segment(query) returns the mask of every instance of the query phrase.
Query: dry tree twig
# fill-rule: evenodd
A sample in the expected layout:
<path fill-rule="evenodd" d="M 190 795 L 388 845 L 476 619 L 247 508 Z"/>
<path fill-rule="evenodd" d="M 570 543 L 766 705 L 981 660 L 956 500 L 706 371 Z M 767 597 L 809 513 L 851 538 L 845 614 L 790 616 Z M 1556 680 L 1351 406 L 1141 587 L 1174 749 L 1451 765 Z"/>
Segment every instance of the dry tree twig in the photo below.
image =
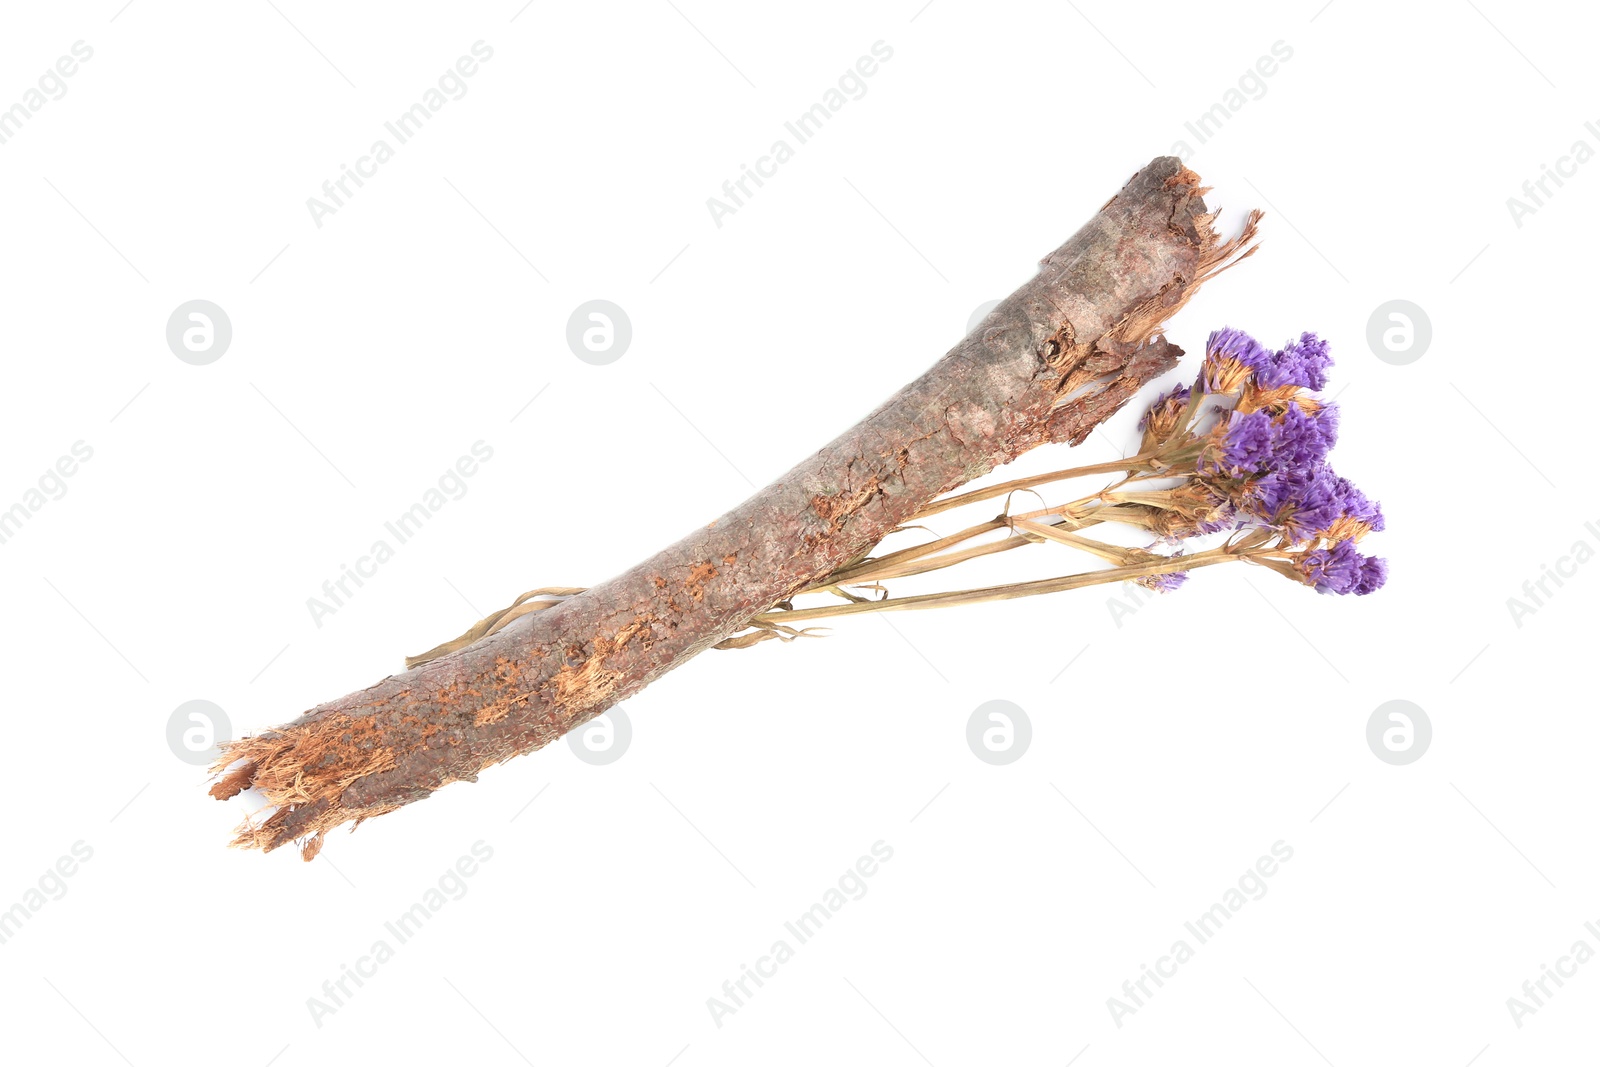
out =
<path fill-rule="evenodd" d="M 225 744 L 211 793 L 222 800 L 253 787 L 272 810 L 240 827 L 235 845 L 269 850 L 295 840 L 310 860 L 332 828 L 396 810 L 454 781 L 474 780 L 480 770 L 546 745 L 705 649 L 802 635 L 787 623 L 816 615 L 771 609 L 820 584 L 854 604 L 863 600 L 838 586 L 843 579 L 872 581 L 912 556 L 862 562 L 883 537 L 928 513 L 930 501 L 1044 443 L 1078 443 L 1149 381 L 1173 367 L 1182 352 L 1159 335 L 1161 326 L 1207 280 L 1249 254 L 1258 212 L 1232 240 L 1218 238 L 1197 176 L 1173 157 L 1160 157 L 1141 169 L 1091 220 L 1041 263 L 1041 269 L 938 362 L 861 421 L 740 506 L 601 586 L 534 590 L 459 638 L 407 662 L 411 669 L 307 712 L 291 723 Z M 1017 538 L 1053 537 L 1034 526 L 1012 526 Z"/>

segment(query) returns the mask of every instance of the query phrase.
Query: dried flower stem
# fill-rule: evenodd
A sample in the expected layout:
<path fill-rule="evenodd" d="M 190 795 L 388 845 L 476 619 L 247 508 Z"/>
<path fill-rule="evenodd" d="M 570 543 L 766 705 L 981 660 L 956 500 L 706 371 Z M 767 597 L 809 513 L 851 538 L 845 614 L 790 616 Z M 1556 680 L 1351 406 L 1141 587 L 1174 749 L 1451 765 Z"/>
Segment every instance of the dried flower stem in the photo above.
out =
<path fill-rule="evenodd" d="M 954 591 L 764 613 L 755 617 L 758 621 L 788 623 L 883 611 L 912 610 L 1001 601 L 1130 580 L 1139 577 L 1183 572 L 1227 562 L 1256 559 L 1251 553 L 1218 548 L 1188 556 L 1161 558 L 1147 562 L 1033 581 Z"/>
<path fill-rule="evenodd" d="M 1018 491 L 1081 477 L 1135 470 L 1147 466 L 1157 457 L 1157 453 L 1145 453 L 1119 461 L 1095 464 L 1019 478 L 937 500 L 917 512 L 914 518 L 924 518 L 972 503 L 993 499 Z"/>

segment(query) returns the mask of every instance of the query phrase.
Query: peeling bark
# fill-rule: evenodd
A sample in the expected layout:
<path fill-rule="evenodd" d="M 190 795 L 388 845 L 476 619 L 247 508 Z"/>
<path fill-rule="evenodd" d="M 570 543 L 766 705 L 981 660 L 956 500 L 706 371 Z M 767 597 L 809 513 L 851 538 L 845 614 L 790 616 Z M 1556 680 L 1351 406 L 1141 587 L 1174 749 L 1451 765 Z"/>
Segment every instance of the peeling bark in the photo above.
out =
<path fill-rule="evenodd" d="M 234 844 L 268 850 L 298 839 L 305 858 L 315 856 L 328 829 L 395 810 L 495 764 L 542 747 L 631 694 L 875 544 L 932 499 L 1044 443 L 1078 443 L 1150 380 L 1173 366 L 1181 352 L 1158 336 L 1160 324 L 1242 249 L 1254 226 L 1227 243 L 1214 234 L 1197 176 L 1172 157 L 1161 157 L 1138 172 L 1088 223 L 1041 263 L 1041 270 L 932 367 L 849 430 L 735 509 L 610 581 L 510 624 L 470 646 L 313 709 L 287 725 L 225 745 L 212 795 L 225 800 L 252 785 L 276 811 L 241 830 Z"/>

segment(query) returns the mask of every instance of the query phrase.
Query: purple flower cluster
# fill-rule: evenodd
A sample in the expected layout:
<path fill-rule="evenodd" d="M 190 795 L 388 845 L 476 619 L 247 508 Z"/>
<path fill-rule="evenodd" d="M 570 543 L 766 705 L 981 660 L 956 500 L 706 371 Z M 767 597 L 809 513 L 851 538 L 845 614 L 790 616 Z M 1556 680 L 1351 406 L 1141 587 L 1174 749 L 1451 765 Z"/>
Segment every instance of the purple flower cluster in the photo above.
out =
<path fill-rule="evenodd" d="M 1237 475 L 1263 473 L 1273 465 L 1275 428 L 1272 418 L 1265 410 L 1243 415 L 1236 411 L 1229 415 L 1223 437 L 1219 464 L 1222 469 Z"/>
<path fill-rule="evenodd" d="M 1257 382 L 1268 389 L 1291 385 L 1319 392 L 1326 387 L 1327 371 L 1332 362 L 1328 343 L 1310 332 L 1303 332 L 1298 341 L 1291 341 L 1274 356 L 1271 367 L 1257 371 Z"/>
<path fill-rule="evenodd" d="M 1251 336 L 1239 330 L 1226 327 L 1211 333 L 1208 338 L 1201 387 L 1206 394 L 1232 394 L 1245 381 L 1236 374 L 1234 364 L 1248 373 L 1270 361 L 1272 354 Z"/>
<path fill-rule="evenodd" d="M 1303 333 L 1297 341 L 1292 340 L 1278 351 L 1271 351 L 1243 331 L 1227 327 L 1212 332 L 1207 341 L 1207 361 L 1203 387 L 1207 393 L 1232 393 L 1238 386 L 1225 372 L 1226 360 L 1235 361 L 1250 373 L 1250 378 L 1259 389 L 1267 390 L 1294 387 L 1321 391 L 1325 387 L 1327 370 L 1331 363 L 1328 343 L 1309 332 Z"/>
<path fill-rule="evenodd" d="M 1200 467 L 1203 471 L 1209 468 L 1240 477 L 1308 469 L 1321 465 L 1337 439 L 1339 410 L 1331 404 L 1320 407 L 1312 414 L 1306 414 L 1300 403 L 1290 403 L 1283 415 L 1275 417 L 1264 409 L 1247 413 L 1231 412 L 1222 430 L 1220 446 L 1216 457 L 1201 456 Z"/>
<path fill-rule="evenodd" d="M 1205 368 L 1197 385 L 1205 394 L 1235 398 L 1234 410 L 1223 412 L 1212 429 L 1191 431 L 1201 446 L 1195 469 L 1199 485 L 1228 503 L 1211 517 L 1223 520 L 1184 528 L 1176 539 L 1218 529 L 1255 525 L 1279 531 L 1296 569 L 1321 592 L 1363 595 L 1382 586 L 1388 574 L 1385 560 L 1362 555 L 1355 543 L 1368 532 L 1381 531 L 1385 524 L 1381 509 L 1347 479 L 1336 474 L 1327 461 L 1339 431 L 1339 410 L 1308 395 L 1325 387 L 1331 360 L 1328 343 L 1307 331 L 1274 352 L 1241 330 L 1224 327 L 1208 337 Z M 1173 397 L 1181 392 L 1186 405 L 1189 391 L 1177 389 L 1158 400 L 1146 417 L 1153 422 L 1172 409 Z"/>
<path fill-rule="evenodd" d="M 1329 467 L 1322 465 L 1305 468 L 1288 468 L 1271 472 L 1256 483 L 1252 512 L 1266 524 L 1281 526 L 1294 542 L 1308 541 L 1320 532 L 1329 530 L 1342 516 L 1341 499 L 1337 487 L 1338 478 Z"/>
<path fill-rule="evenodd" d="M 1357 488 L 1349 479 L 1340 476 L 1321 460 L 1312 465 L 1283 467 L 1269 472 L 1250 484 L 1247 491 L 1246 510 L 1263 524 L 1281 527 L 1295 543 L 1321 538 L 1341 540 L 1384 529 L 1385 523 L 1380 507 Z"/>
<path fill-rule="evenodd" d="M 1176 419 L 1188 405 L 1192 391 L 1188 385 L 1178 385 L 1171 390 L 1158 396 L 1142 416 L 1137 428 L 1142 431 L 1147 429 L 1153 420 L 1158 422 Z"/>
<path fill-rule="evenodd" d="M 1159 574 L 1146 575 L 1133 579 L 1134 583 L 1155 592 L 1164 593 L 1174 591 L 1186 582 L 1189 576 L 1187 572 L 1172 572 Z"/>
<path fill-rule="evenodd" d="M 1335 477 L 1332 491 L 1339 511 L 1342 516 L 1362 524 L 1375 533 L 1385 530 L 1385 521 L 1379 505 L 1371 500 L 1348 479 L 1341 477 Z"/>
<path fill-rule="evenodd" d="M 1307 553 L 1298 568 L 1319 592 L 1341 595 L 1350 593 L 1365 595 L 1381 587 L 1387 578 L 1387 562 L 1383 558 L 1363 556 L 1357 549 L 1353 540 L 1339 540 L 1329 548 L 1316 548 Z"/>
<path fill-rule="evenodd" d="M 1388 574 L 1385 560 L 1362 555 L 1356 543 L 1368 533 L 1385 529 L 1382 510 L 1347 479 L 1336 474 L 1326 460 L 1338 437 L 1340 410 L 1309 395 L 1325 387 L 1331 360 L 1328 343 L 1307 331 L 1274 352 L 1240 329 L 1222 328 L 1208 336 L 1204 368 L 1196 386 L 1204 398 L 1215 398 L 1196 426 L 1180 426 L 1194 392 L 1184 385 L 1158 396 L 1140 421 L 1146 448 L 1166 449 L 1169 458 L 1197 456 L 1187 487 L 1174 490 L 1153 530 L 1171 544 L 1202 534 L 1254 526 L 1278 532 L 1281 555 L 1315 588 L 1326 593 L 1365 595 L 1383 586 Z M 1138 584 L 1163 592 L 1179 587 L 1186 573 L 1138 578 Z"/>
<path fill-rule="evenodd" d="M 1339 409 L 1331 403 L 1321 405 L 1312 414 L 1307 414 L 1299 403 L 1290 403 L 1277 427 L 1274 456 L 1280 466 L 1309 467 L 1321 464 L 1337 440 L 1339 424 Z"/>

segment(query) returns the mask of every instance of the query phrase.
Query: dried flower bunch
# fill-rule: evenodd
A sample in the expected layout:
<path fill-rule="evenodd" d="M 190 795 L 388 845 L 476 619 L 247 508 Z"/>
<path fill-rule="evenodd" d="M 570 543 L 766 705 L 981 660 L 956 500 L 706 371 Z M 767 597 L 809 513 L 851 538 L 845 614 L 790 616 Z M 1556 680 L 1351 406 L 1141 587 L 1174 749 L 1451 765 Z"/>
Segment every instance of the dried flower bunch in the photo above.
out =
<path fill-rule="evenodd" d="M 1143 435 L 1139 453 L 1122 460 L 1029 476 L 941 498 L 917 513 L 916 520 L 1004 495 L 1007 512 L 942 538 L 878 556 L 866 554 L 798 594 L 829 593 L 845 602 L 797 608 L 792 599 L 753 619 L 750 631 L 719 644 L 725 649 L 813 633 L 793 623 L 873 611 L 917 609 L 998 600 L 1126 580 L 1163 593 L 1178 588 L 1195 568 L 1230 562 L 1254 563 L 1325 593 L 1365 595 L 1383 586 L 1388 572 L 1386 560 L 1362 554 L 1358 546 L 1367 535 L 1385 528 L 1381 509 L 1327 463 L 1338 432 L 1339 409 L 1313 395 L 1324 388 L 1331 361 L 1327 343 L 1309 332 L 1273 351 L 1238 329 L 1224 328 L 1209 335 L 1202 370 L 1193 386 L 1180 386 L 1158 397 L 1139 422 Z M 927 573 L 1042 541 L 1082 550 L 1111 566 L 1035 581 L 899 597 L 889 595 L 884 581 Z M 1060 505 L 1020 513 L 1010 510 L 1016 494 L 1079 478 L 1121 474 L 1107 487 Z M 1145 548 L 1122 547 L 1085 532 L 1106 523 L 1132 525 L 1154 538 Z"/>
<path fill-rule="evenodd" d="M 1159 157 L 1135 173 L 1078 231 L 1040 261 L 1040 269 L 939 360 L 842 433 L 723 515 L 591 589 L 535 588 L 458 637 L 407 661 L 407 670 L 309 710 L 291 722 L 224 745 L 211 794 L 224 800 L 253 788 L 268 807 L 240 829 L 236 844 L 269 850 L 297 841 L 306 859 L 316 854 L 330 829 L 389 813 L 569 733 L 708 647 L 737 648 L 816 633 L 814 622 L 845 615 L 995 601 L 1123 580 L 1170 591 L 1200 567 L 1243 561 L 1328 593 L 1365 593 L 1383 585 L 1387 565 L 1360 552 L 1360 541 L 1383 524 L 1378 508 L 1327 466 L 1338 414 L 1316 395 L 1326 382 L 1328 347 L 1309 334 L 1272 352 L 1235 329 L 1213 334 L 1197 381 L 1158 398 L 1144 416 L 1140 446 L 1127 458 L 962 490 L 972 480 L 1047 444 L 1076 445 L 1183 355 L 1162 330 L 1201 286 L 1254 254 L 1258 210 L 1229 238 L 1217 232 L 1199 177 L 1175 157 Z M 1020 582 L 1002 566 L 1015 561 L 1058 576 Z M 981 560 L 1036 544 L 1025 555 Z M 944 536 L 929 525 L 966 527 Z"/>

